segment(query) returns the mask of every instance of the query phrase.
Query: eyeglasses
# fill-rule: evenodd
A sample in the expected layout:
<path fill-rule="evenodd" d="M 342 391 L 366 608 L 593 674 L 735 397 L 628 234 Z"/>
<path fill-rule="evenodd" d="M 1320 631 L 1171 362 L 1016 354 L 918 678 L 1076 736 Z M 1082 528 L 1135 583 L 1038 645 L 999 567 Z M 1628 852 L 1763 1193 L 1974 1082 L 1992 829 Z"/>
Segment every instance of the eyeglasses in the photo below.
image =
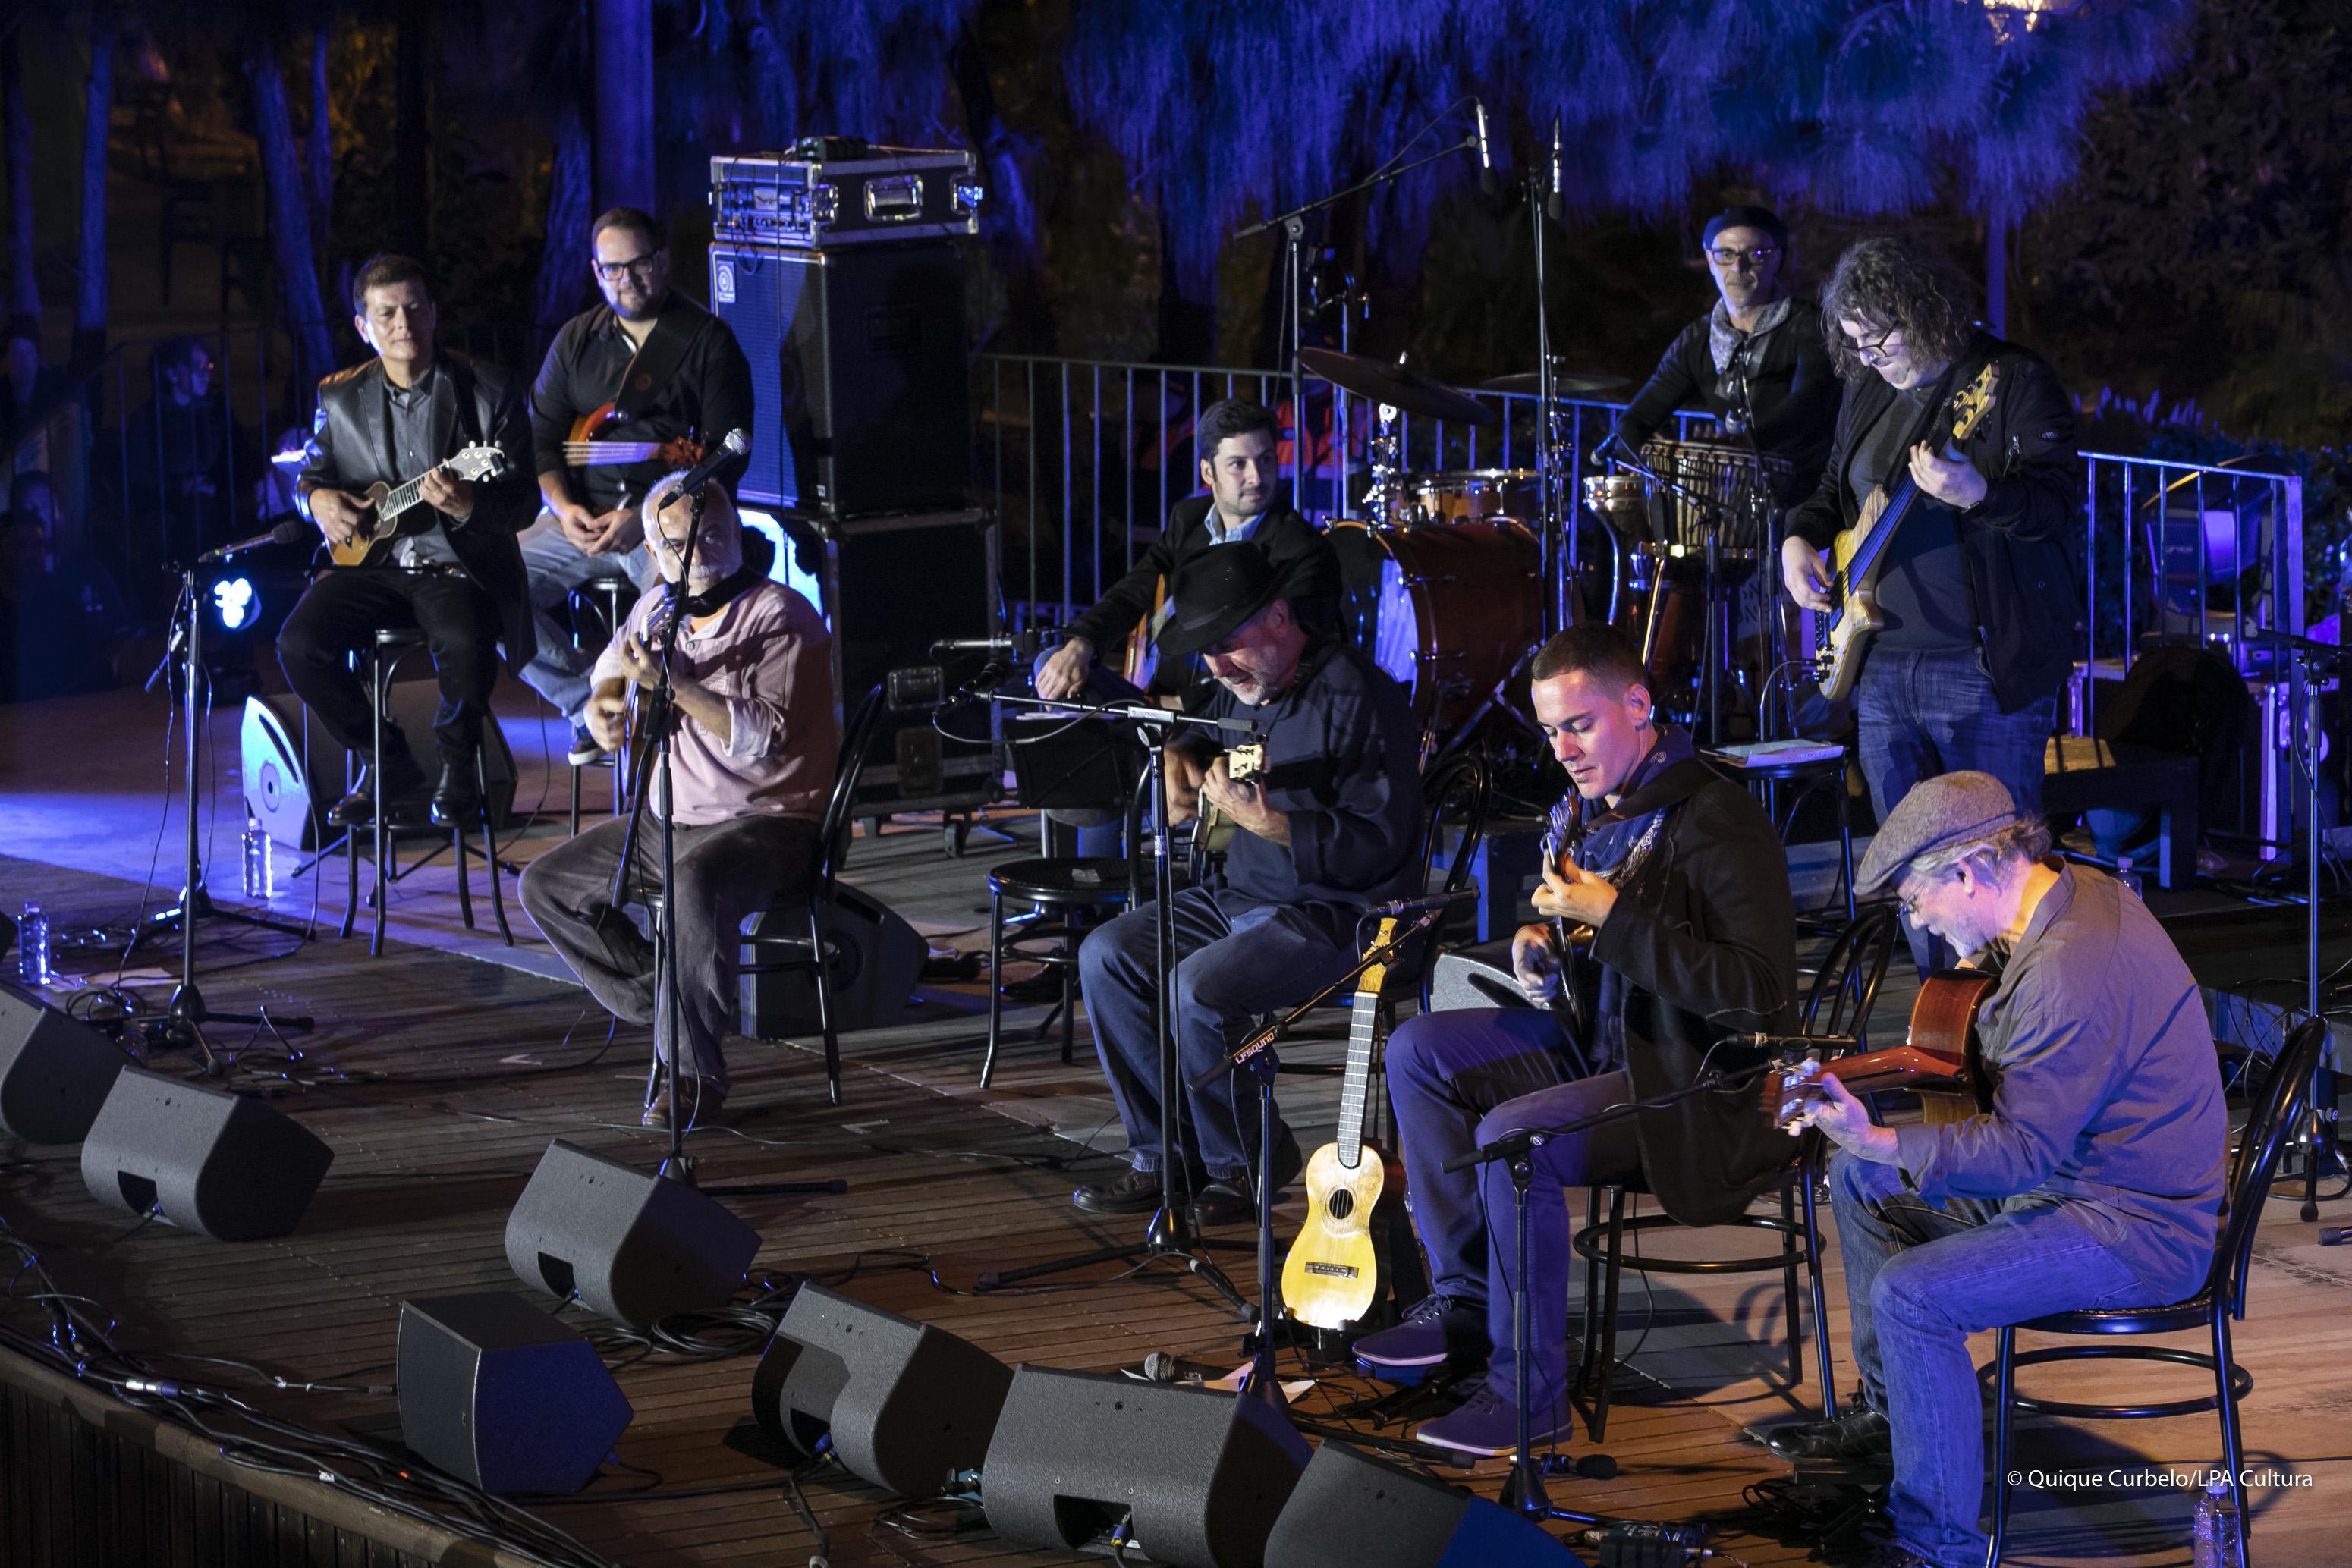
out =
<path fill-rule="evenodd" d="M 618 282 L 625 275 L 631 275 L 641 280 L 649 278 L 662 252 L 658 249 L 631 259 L 614 262 L 592 261 L 592 266 L 596 275 L 605 282 Z"/>
<path fill-rule="evenodd" d="M 1948 872 L 1935 875 L 1914 893 L 1905 894 L 1898 891 L 1898 903 L 1905 917 L 1915 925 L 1918 923 L 1921 911 L 1920 902 L 1929 889 L 1953 873 Z"/>
<path fill-rule="evenodd" d="M 1706 254 L 1710 261 L 1717 266 L 1727 269 L 1745 264 L 1759 268 L 1766 262 L 1777 255 L 1777 246 L 1764 246 L 1744 249 L 1725 247 L 1708 249 Z"/>
<path fill-rule="evenodd" d="M 1853 340 L 1854 350 L 1858 356 L 1867 360 L 1875 360 L 1887 357 L 1887 345 L 1893 338 L 1900 334 L 1900 327 L 1890 327 L 1878 334 L 1874 339 Z"/>

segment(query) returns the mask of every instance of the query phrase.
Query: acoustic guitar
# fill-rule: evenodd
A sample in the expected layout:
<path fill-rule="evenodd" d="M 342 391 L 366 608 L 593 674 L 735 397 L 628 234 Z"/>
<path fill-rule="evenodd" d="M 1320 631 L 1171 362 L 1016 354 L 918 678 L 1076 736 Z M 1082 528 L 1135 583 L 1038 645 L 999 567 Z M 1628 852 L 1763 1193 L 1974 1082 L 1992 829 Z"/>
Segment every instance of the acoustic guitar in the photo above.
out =
<path fill-rule="evenodd" d="M 607 402 L 575 420 L 562 445 L 566 466 L 580 467 L 660 463 L 667 471 L 691 467 L 707 455 L 704 444 L 684 437 L 665 442 L 626 441 L 603 434 L 606 425 L 617 423 L 614 402 Z"/>
<path fill-rule="evenodd" d="M 1776 1064 L 1765 1074 L 1761 1107 L 1774 1124 L 1797 1132 L 1803 1109 L 1828 1097 L 1821 1080 L 1833 1076 L 1857 1097 L 1876 1091 L 1903 1089 L 1919 1092 L 1923 1119 L 1929 1124 L 1951 1123 L 1990 1110 L 1995 1080 L 1983 1060 L 1975 1021 L 1981 1003 L 1998 986 L 2000 977 L 1974 969 L 1937 972 L 1924 979 L 1913 1010 L 1905 1045 L 1826 1061 L 1794 1058 Z"/>
<path fill-rule="evenodd" d="M 1238 828 L 1234 820 L 1202 798 L 1192 839 L 1196 853 L 1223 853 L 1228 849 Z M 1230 749 L 1224 754 L 1230 779 L 1236 784 L 1246 782 L 1264 774 L 1265 764 L 1265 748 L 1263 742 L 1250 742 Z"/>
<path fill-rule="evenodd" d="M 1316 1150 L 1304 1169 L 1309 1212 L 1285 1260 L 1280 1281 L 1285 1311 L 1294 1320 L 1320 1329 L 1338 1330 L 1368 1317 L 1379 1295 L 1381 1262 L 1373 1223 L 1382 1220 L 1379 1236 L 1393 1234 L 1387 1223 L 1404 1191 L 1404 1173 L 1397 1159 L 1366 1138 L 1381 993 L 1388 967 L 1382 963 L 1365 969 L 1355 994 L 1336 1140 Z M 1398 921 L 1392 916 L 1382 919 L 1372 941 L 1372 951 L 1392 940 Z"/>
<path fill-rule="evenodd" d="M 423 479 L 438 470 L 463 481 L 478 482 L 501 476 L 508 467 L 506 454 L 496 445 L 471 444 L 423 474 L 395 486 L 379 480 L 361 498 L 369 510 L 349 541 L 328 547 L 334 564 L 344 568 L 370 564 L 398 538 L 425 531 L 437 514 L 420 501 Z"/>
<path fill-rule="evenodd" d="M 1855 524 L 1835 535 L 1830 559 L 1832 611 L 1816 621 L 1815 675 L 1821 691 L 1833 702 L 1851 696 L 1871 637 L 1885 623 L 1874 600 L 1878 570 L 1886 547 L 1917 501 L 1920 490 L 1908 472 L 1907 462 L 1892 491 L 1880 484 L 1865 497 Z M 1937 446 L 1948 460 L 1959 459 L 1958 444 L 1972 435 L 1994 406 L 1999 368 L 1988 363 L 1969 385 L 1954 396 L 1943 417 L 1947 432 Z"/>

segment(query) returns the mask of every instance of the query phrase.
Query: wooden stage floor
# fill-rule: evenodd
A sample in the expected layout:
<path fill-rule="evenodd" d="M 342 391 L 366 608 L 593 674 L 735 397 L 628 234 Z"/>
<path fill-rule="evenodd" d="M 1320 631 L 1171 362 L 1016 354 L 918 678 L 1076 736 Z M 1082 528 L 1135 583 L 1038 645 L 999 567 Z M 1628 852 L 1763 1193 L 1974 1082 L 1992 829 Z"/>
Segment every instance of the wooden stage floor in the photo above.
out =
<path fill-rule="evenodd" d="M 381 960 L 365 945 L 208 927 L 200 957 L 209 1003 L 315 1015 L 291 1065 L 273 1040 L 222 1031 L 244 1057 L 231 1075 L 327 1140 L 337 1158 L 300 1230 L 282 1241 L 232 1246 L 124 1219 L 88 1197 L 73 1149 L 15 1148 L 0 1169 L 0 1217 L 37 1249 L 63 1288 L 102 1302 L 127 1349 L 241 1358 L 301 1381 L 388 1381 L 400 1301 L 421 1295 L 518 1288 L 502 1254 L 504 1218 L 549 1141 L 558 1136 L 650 1170 L 662 1141 L 633 1124 L 646 1048 L 641 1030 L 614 1039 L 576 986 L 441 947 L 443 914 L 416 894 Z M 1069 1187 L 1111 1171 L 1116 1129 L 1081 1027 L 1075 1067 L 1030 1033 L 1044 1009 L 1013 1009 L 1017 1032 L 992 1089 L 977 1087 L 985 993 L 970 986 L 928 989 L 905 1022 L 845 1038 L 845 1103 L 831 1108 L 810 1042 L 734 1045 L 738 1087 L 721 1130 L 696 1135 L 706 1182 L 845 1177 L 845 1197 L 736 1200 L 763 1239 L 753 1277 L 812 1276 L 878 1306 L 950 1328 L 1003 1359 L 1098 1370 L 1137 1366 L 1155 1349 L 1232 1365 L 1240 1325 L 1202 1281 L 1168 1271 L 1114 1281 L 1102 1270 L 1054 1288 L 977 1297 L 977 1275 L 1127 1239 L 1137 1222 L 1097 1223 L 1068 1206 Z M 1703 1282 L 1626 1280 L 1618 1402 L 1601 1450 L 1620 1466 L 1613 1480 L 1557 1479 L 1556 1500 L 1593 1512 L 1715 1522 L 1719 1552 L 1756 1565 L 1819 1562 L 1806 1544 L 1763 1534 L 1742 1493 L 1785 1470 L 1742 1432 L 1814 1407 L 1813 1378 L 1788 1392 L 1776 1276 Z M 751 1358 L 691 1363 L 603 1336 L 599 1341 L 637 1416 L 588 1492 L 535 1509 L 616 1563 L 803 1565 L 815 1547 L 749 1419 Z M 2291 1479 L 2256 1490 L 2254 1552 L 2266 1563 L 2351 1561 L 2351 1252 L 2325 1249 L 2284 1200 L 2265 1216 L 2238 1352 L 2257 1384 L 2243 1410 L 2250 1462 Z M 2185 1564 L 2189 1497 L 2179 1489 L 2115 1473 L 2209 1469 L 2219 1454 L 2210 1416 L 2150 1423 L 2022 1423 L 2020 1462 L 2050 1483 L 2020 1494 L 2011 1561 L 2032 1563 Z M 940 855 L 937 832 L 912 829 L 859 841 L 854 877 L 912 914 L 938 939 L 973 947 L 982 867 L 1016 852 L 983 841 L 961 862 Z M 893 1500 L 834 1470 L 804 1483 L 835 1564 L 1076 1561 L 1013 1549 L 985 1531 L 910 1539 L 881 1522 Z M 4 906 L 37 897 L 60 925 L 116 920 L 141 902 L 138 883 L 54 863 L 75 856 L 11 841 L 0 866 Z M 381 1431 L 392 1400 L 258 1390 L 223 1374 L 243 1398 L 323 1429 Z M 2195 1375 L 2051 1371 L 2036 1386 L 2079 1396 L 2190 1389 Z M 1287 1080 L 1284 1108 L 1311 1146 L 1333 1120 L 1330 1080 Z M 1366 1385 L 1340 1381 L 1305 1396 L 1302 1412 L 1323 1421 Z M 1843 1352 L 1845 1313 L 1832 1239 L 1830 1333 Z M 0 1315 L 32 1333 L 47 1327 L 37 1305 L 11 1297 Z M 1738 1237 L 1676 1236 L 1654 1245 L 1690 1254 Z M 1493 1495 L 1501 1465 L 1447 1473 Z M 142 863 L 156 816 L 136 783 Z M 160 973 L 131 974 L 131 988 L 161 1000 Z M 2352 1224 L 2352 1202 L 2335 1200 L 2321 1223 Z M 1249 1256 L 1234 1253 L 1231 1272 L 1254 1291 Z M 1329 1059 L 1337 1045 L 1307 1043 L 1289 1055 Z M 1 1353 L 0 1383 L 31 1376 Z M 535 940 L 515 910 L 525 965 Z"/>

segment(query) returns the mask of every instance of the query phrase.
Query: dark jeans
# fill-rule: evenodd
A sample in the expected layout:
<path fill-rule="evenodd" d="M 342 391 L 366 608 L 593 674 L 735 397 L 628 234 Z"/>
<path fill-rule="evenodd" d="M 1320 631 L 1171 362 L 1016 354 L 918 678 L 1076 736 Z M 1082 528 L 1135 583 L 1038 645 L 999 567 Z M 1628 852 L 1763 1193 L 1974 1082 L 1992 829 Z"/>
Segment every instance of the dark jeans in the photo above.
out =
<path fill-rule="evenodd" d="M 1447 1160 L 1516 1131 L 1566 1125 L 1630 1098 L 1630 1084 L 1622 1071 L 1570 1080 L 1563 1027 L 1545 1009 L 1460 1009 L 1418 1016 L 1399 1026 L 1387 1045 L 1386 1070 L 1414 1219 L 1429 1259 L 1433 1290 L 1465 1304 L 1485 1304 L 1495 1354 L 1489 1383 L 1507 1396 L 1514 1385 L 1512 1288 L 1517 1257 L 1514 1189 L 1506 1161 L 1450 1174 L 1441 1168 Z M 1557 1399 L 1566 1389 L 1567 1289 L 1573 1267 L 1571 1225 L 1560 1189 L 1636 1176 L 1641 1168 L 1638 1144 L 1631 1118 L 1551 1140 L 1535 1152 L 1529 1199 L 1529 1387 L 1537 1408 Z"/>
<path fill-rule="evenodd" d="M 1227 889 L 1185 888 L 1175 893 L 1171 907 L 1175 967 L 1172 1022 L 1181 1082 L 1210 1068 L 1242 1041 L 1255 1015 L 1302 1001 L 1347 972 L 1353 960 L 1354 909 L 1328 904 L 1266 905 Z M 1146 904 L 1089 933 L 1079 950 L 1082 991 L 1100 1061 L 1127 1132 L 1130 1162 L 1138 1171 L 1156 1171 L 1165 1153 L 1160 1141 L 1161 1077 L 1152 1019 L 1156 971 L 1155 904 Z M 1179 1131 L 1189 1118 L 1197 1158 L 1213 1179 L 1238 1178 L 1250 1169 L 1257 1142 L 1255 1116 L 1244 1127 L 1232 1073 L 1223 1073 L 1203 1089 L 1185 1089 L 1176 1119 Z"/>
<path fill-rule="evenodd" d="M 2057 1205 L 2005 1212 L 1993 1201 L 1955 1198 L 1935 1205 L 1907 1188 L 1896 1166 L 1866 1162 L 1841 1151 L 1832 1162 L 1830 1185 L 1849 1299 L 1852 1351 L 1867 1401 L 1891 1422 L 1895 1474 L 1888 1502 L 1897 1541 L 1936 1564 L 1981 1563 L 1989 1542 L 1979 1523 L 1983 1480 L 1982 1396 L 1966 1341 L 1970 1333 L 2060 1311 L 2160 1304 L 2126 1264 Z"/>
<path fill-rule="evenodd" d="M 425 632 L 441 695 L 434 729 L 442 758 L 470 766 L 498 672 L 499 612 L 494 599 L 469 578 L 456 572 L 356 569 L 327 571 L 310 585 L 284 622 L 278 640 L 279 661 L 289 685 L 339 745 L 366 757 L 373 747 L 372 715 L 365 682 L 350 665 L 350 654 L 373 649 L 378 630 L 415 626 Z"/>
<path fill-rule="evenodd" d="M 747 915 L 807 894 L 816 864 L 820 827 L 803 819 L 756 814 L 719 823 L 676 828 L 677 894 L 668 900 L 678 959 L 679 1040 L 684 1071 L 728 1085 L 720 1041 L 737 1021 L 740 927 Z M 654 1024 L 656 1051 L 666 1051 L 667 1030 L 658 1016 L 655 948 L 610 897 L 628 821 L 623 817 L 591 829 L 532 861 L 520 882 L 520 900 L 543 934 L 605 1009 L 629 1022 Z M 650 890 L 662 887 L 660 826 L 648 816 L 635 845 L 634 886 Z"/>
<path fill-rule="evenodd" d="M 2004 715 L 1977 650 L 1922 653 L 1874 647 L 1865 659 L 1857 685 L 1859 758 L 1881 823 L 1916 783 L 1949 772 L 1973 769 L 1990 774 L 2004 784 L 2021 811 L 2040 811 L 2046 744 L 2055 727 L 2055 695 Z M 1911 928 L 1906 918 L 1904 925 L 1921 973 L 1949 967 L 1954 957 L 1944 942 Z"/>

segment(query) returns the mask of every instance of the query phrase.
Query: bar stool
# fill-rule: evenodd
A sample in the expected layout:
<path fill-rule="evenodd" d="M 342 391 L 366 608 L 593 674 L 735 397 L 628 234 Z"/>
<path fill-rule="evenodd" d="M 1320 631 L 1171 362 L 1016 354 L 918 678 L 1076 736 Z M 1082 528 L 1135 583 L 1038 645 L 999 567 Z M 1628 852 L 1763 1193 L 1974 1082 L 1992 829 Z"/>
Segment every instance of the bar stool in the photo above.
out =
<path fill-rule="evenodd" d="M 617 635 L 636 593 L 634 583 L 625 578 L 599 577 L 572 591 L 574 628 L 581 613 L 591 601 L 590 595 L 602 601 L 598 608 L 605 625 L 607 641 Z M 618 817 L 625 809 L 627 782 L 625 758 L 609 753 L 596 760 L 570 766 L 568 831 L 576 837 L 581 830 L 583 768 L 607 768 L 612 773 L 612 814 Z M 579 641 L 575 629 L 574 646 Z"/>
<path fill-rule="evenodd" d="M 1728 774 L 1755 791 L 1776 822 L 1785 849 L 1798 813 L 1806 800 L 1821 789 L 1831 789 L 1834 794 L 1841 846 L 1841 881 L 1846 919 L 1850 924 L 1856 916 L 1850 794 L 1845 782 L 1850 748 L 1843 747 L 1835 758 L 1729 768 Z M 1785 817 L 1777 809 L 1782 786 L 1795 786 Z M 1836 894 L 1819 915 L 1826 915 L 1835 908 Z"/>
<path fill-rule="evenodd" d="M 499 879 L 500 872 L 482 749 L 476 747 L 475 762 L 482 846 L 478 852 L 467 843 L 463 824 L 446 829 L 391 823 L 383 789 L 383 770 L 380 764 L 369 771 L 373 792 L 371 823 L 373 875 L 370 956 L 383 955 L 389 887 L 437 856 L 438 852 L 405 870 L 389 870 L 390 852 L 401 836 L 447 832 L 456 862 L 461 917 L 465 928 L 475 929 L 470 883 L 469 859 L 478 853 L 487 865 L 495 917 L 504 946 L 514 946 Z M 402 663 L 427 645 L 424 632 L 415 627 L 378 629 L 373 646 L 354 653 L 371 696 L 373 757 L 383 757 L 391 690 Z M 359 901 L 359 831 L 346 828 L 347 904 L 339 936 L 346 940 L 352 935 Z M 352 778 L 347 753 L 347 781 Z"/>

